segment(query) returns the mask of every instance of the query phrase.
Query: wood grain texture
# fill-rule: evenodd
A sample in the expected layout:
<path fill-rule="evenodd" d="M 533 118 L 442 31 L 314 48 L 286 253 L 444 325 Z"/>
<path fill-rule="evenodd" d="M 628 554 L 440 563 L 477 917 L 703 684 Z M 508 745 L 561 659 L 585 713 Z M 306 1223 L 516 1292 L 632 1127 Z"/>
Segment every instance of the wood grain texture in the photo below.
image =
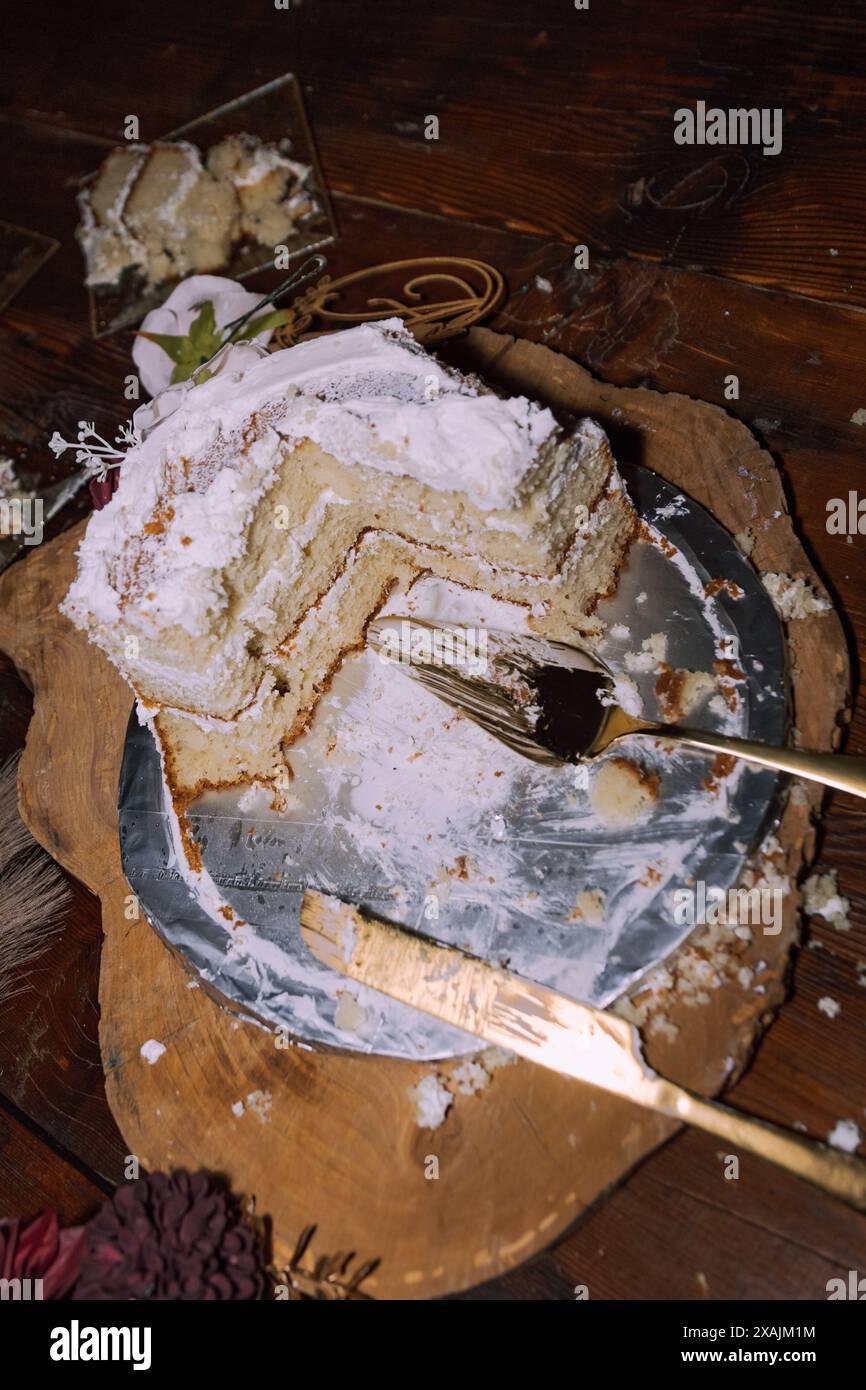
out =
<path fill-rule="evenodd" d="M 745 6 L 730 0 L 668 0 L 663 14 L 644 0 L 610 0 L 578 12 L 572 3 L 408 5 L 398 0 L 381 0 L 374 11 L 333 0 L 296 4 L 281 12 L 256 0 L 210 10 L 204 25 L 198 0 L 129 8 L 121 16 L 108 0 L 93 0 L 85 27 L 62 0 L 44 0 L 37 46 L 25 9 L 11 13 L 6 28 L 8 117 L 36 132 L 61 129 L 73 151 L 82 134 L 102 141 L 119 139 L 125 113 L 136 113 L 147 140 L 289 69 L 300 74 L 327 178 L 336 191 L 589 247 L 594 255 L 629 254 L 837 302 L 862 303 L 866 269 L 861 229 L 864 214 L 862 128 L 866 103 L 861 80 L 865 28 L 859 7 L 817 7 L 806 0 L 766 0 Z M 700 99 L 709 106 L 779 108 L 785 113 L 782 151 L 765 157 L 757 147 L 677 146 L 673 112 Z M 439 119 L 439 139 L 424 139 L 425 119 Z"/>
<path fill-rule="evenodd" d="M 76 1225 L 90 1218 L 111 1190 L 95 1183 L 89 1175 L 58 1152 L 14 1111 L 5 1106 L 0 1106 L 0 1218 L 15 1216 L 28 1220 L 47 1207 L 55 1207 L 61 1227 Z"/>
<path fill-rule="evenodd" d="M 688 1130 L 646 1161 L 618 1191 L 596 1205 L 573 1234 L 532 1266 L 524 1267 L 463 1296 L 476 1300 L 573 1300 L 577 1286 L 587 1286 L 591 1299 L 636 1301 L 657 1298 L 692 1301 L 731 1300 L 809 1301 L 826 1299 L 826 1280 L 862 1268 L 866 1245 L 866 1219 L 832 1201 L 806 1202 L 802 1183 L 743 1155 L 737 1181 L 725 1177 L 725 1155 L 717 1139 Z M 762 1046 L 758 1066 L 777 1029 L 772 1028 Z"/>
<path fill-rule="evenodd" d="M 719 399 L 719 373 L 737 363 L 749 385 L 740 402 L 727 405 L 751 423 L 776 421 L 772 442 L 783 458 L 785 494 L 857 632 L 864 632 L 864 548 L 825 533 L 824 499 L 857 474 L 857 427 L 847 425 L 865 366 L 860 316 L 689 274 L 647 275 L 637 263 L 611 267 L 591 313 L 574 306 L 573 274 L 558 247 L 499 232 L 478 232 L 403 212 L 344 202 L 353 237 L 333 258 L 337 274 L 364 260 L 433 251 L 480 254 L 505 268 L 514 289 L 500 321 L 526 337 L 564 344 L 582 358 L 603 314 L 612 323 L 620 302 L 626 322 L 602 368 L 616 379 L 677 388 L 689 380 L 693 393 Z M 866 1108 L 862 1037 L 866 992 L 857 985 L 857 961 L 866 957 L 862 926 L 866 889 L 862 883 L 863 811 L 856 801 L 836 796 L 827 817 L 822 870 L 839 867 L 842 889 L 853 899 L 853 933 L 841 935 L 814 918 L 811 941 L 822 949 L 801 952 L 792 981 L 794 993 L 751 1070 L 734 1092 L 734 1102 L 784 1124 L 799 1122 L 824 1139 L 841 1116 L 857 1119 Z M 95 1035 L 99 916 L 87 893 L 80 893 L 75 928 L 92 946 L 59 958 L 50 993 L 34 987 L 3 1011 L 0 1033 L 0 1091 L 11 1095 L 58 1143 L 113 1181 L 119 1180 L 126 1147 L 107 1108 Z M 122 337 L 95 344 L 86 337 L 74 247 L 57 279 L 47 267 L 0 323 L 0 363 L 6 382 L 14 368 L 23 414 L 13 393 L 0 402 L 0 416 L 31 466 L 38 465 L 57 402 L 41 393 L 42 371 L 54 361 L 53 343 L 68 342 L 62 400 L 71 423 L 92 410 L 107 429 L 126 413 L 120 388 L 129 358 Z M 593 1291 L 611 1297 L 704 1297 L 702 1286 L 684 1274 L 681 1228 L 635 1221 L 634 1212 L 656 1207 L 658 1189 L 678 1191 L 693 1172 L 679 1156 L 685 1135 L 653 1157 L 572 1232 L 564 1246 L 478 1292 L 477 1297 L 569 1298 L 561 1265 L 591 1270 Z M 703 1203 L 699 1215 L 707 1246 L 703 1262 L 714 1297 L 766 1297 L 814 1287 L 814 1260 L 832 1247 L 815 1243 L 816 1220 L 832 1228 L 837 1208 L 828 1199 L 779 1186 L 771 1169 L 761 1167 L 773 1224 L 740 1218 L 730 1227 L 733 1188 L 711 1167 L 701 1171 L 716 1179 L 717 1200 Z M 1 738 L 6 752 L 20 745 L 30 705 L 24 691 L 3 666 Z M 652 1250 L 635 1281 L 628 1240 L 609 1237 L 633 1224 Z M 830 1024 L 815 1006 L 828 993 L 842 1002 L 842 1016 Z M 651 331 L 654 314 L 670 315 L 673 296 L 677 316 L 659 339 Z M 862 713 L 852 726 L 850 746 L 864 748 Z M 725 362 L 717 359 L 721 329 L 730 334 Z M 866 1258 L 866 1233 L 854 1226 L 862 1258 Z M 789 343 L 789 360 L 777 361 L 778 342 Z M 800 391 L 796 373 L 811 368 Z M 69 315 L 57 316 L 56 296 Z M 772 314 L 755 308 L 772 300 Z M 644 310 L 628 317 L 632 301 Z"/>
<path fill-rule="evenodd" d="M 788 505 L 812 562 L 836 597 L 853 650 L 866 645 L 866 543 L 826 532 L 826 503 L 851 487 L 866 493 L 862 428 L 850 419 L 866 402 L 866 297 L 863 293 L 863 6 L 823 7 L 772 0 L 734 7 L 724 0 L 664 8 L 612 0 L 576 18 L 569 2 L 415 7 L 388 0 L 375 10 L 311 0 L 274 20 L 270 4 L 247 0 L 202 14 L 199 0 L 119 7 L 95 0 L 86 23 L 65 0 L 44 0 L 36 29 L 25 6 L 5 14 L 0 177 L 7 218 L 57 238 L 62 248 L 0 316 L 0 448 L 48 477 L 60 471 L 44 445 L 55 426 L 69 432 L 85 416 L 109 431 L 128 415 L 129 335 L 90 340 L 80 252 L 74 240 L 74 180 L 97 164 L 129 110 L 143 115 L 145 136 L 163 131 L 291 67 L 299 72 L 329 178 L 336 188 L 341 239 L 328 253 L 335 275 L 399 255 L 478 255 L 504 270 L 512 293 L 492 327 L 558 348 L 615 384 L 679 391 L 720 404 L 748 424 L 776 458 Z M 759 1165 L 749 1175 L 756 1204 L 743 1205 L 740 1186 L 722 1180 L 712 1141 L 684 1133 L 652 1156 L 550 1252 L 470 1296 L 561 1300 L 584 1275 L 595 1298 L 814 1297 L 824 1259 L 866 1269 L 866 1234 L 829 1201 Z M 816 917 L 791 972 L 787 1004 L 730 1099 L 753 1112 L 825 1138 L 843 1116 L 864 1125 L 866 997 L 857 963 L 866 961 L 866 808 L 835 794 L 817 831 L 820 871 L 836 870 L 851 907 L 851 930 L 842 934 Z M 125 1145 L 108 1110 L 96 1039 L 100 922 L 98 900 L 80 888 L 67 940 L 20 996 L 0 1008 L 0 1088 L 56 1147 L 109 1181 L 120 1180 Z M 734 165 L 703 160 L 670 142 L 672 109 L 701 95 L 705 78 L 711 92 L 787 108 L 783 155 L 750 162 L 746 186 Z M 21 747 L 29 714 L 29 694 L 0 656 L 0 757 Z M 866 753 L 866 702 L 859 698 L 848 734 L 849 751 Z M 423 138 L 419 122 L 430 110 L 446 117 L 437 151 Z M 571 236 L 592 248 L 589 272 L 572 268 Z M 741 378 L 740 400 L 723 401 L 723 379 L 732 370 Z M 831 1022 L 816 1007 L 826 995 L 841 1002 L 842 1014 Z M 574 49 L 575 22 L 593 22 Z"/>
<path fill-rule="evenodd" d="M 422 1297 L 458 1290 L 503 1272 L 544 1246 L 675 1129 L 661 1119 L 522 1062 L 501 1070 L 481 1096 L 458 1096 L 442 1128 L 420 1131 L 406 1090 L 431 1068 L 396 1061 L 277 1049 L 270 1035 L 231 1016 L 190 980 L 143 919 L 129 918 L 127 887 L 120 871 L 114 800 L 129 694 L 120 678 L 55 609 L 73 570 L 74 531 L 29 558 L 0 583 L 0 638 L 35 688 L 35 711 L 20 775 L 22 812 L 42 844 L 101 897 L 105 935 L 100 979 L 101 1041 L 109 1101 L 128 1145 L 146 1167 L 205 1166 L 225 1173 L 272 1217 L 277 1255 L 288 1255 L 303 1225 L 316 1221 L 322 1250 L 350 1247 L 383 1260 L 369 1287 L 379 1297 Z M 597 383 L 584 369 L 545 349 L 482 330 L 473 330 L 461 350 L 473 366 L 504 385 L 601 418 L 619 442 L 641 440 L 641 459 L 702 500 L 735 462 L 748 468 L 750 488 L 731 489 L 723 518 L 734 531 L 747 517 L 780 514 L 759 539 L 770 567 L 809 572 L 786 514 L 776 469 L 742 425 L 710 405 Z M 712 1094 L 745 1063 L 759 1029 L 783 998 L 787 956 L 796 931 L 792 894 L 783 933 L 743 947 L 742 964 L 764 957 L 764 991 L 747 1007 L 733 980 L 698 1011 L 674 997 L 668 1010 L 677 1037 L 649 1041 L 650 1061 L 681 1083 Z M 837 619 L 827 615 L 797 624 L 806 659 L 797 682 L 797 715 L 814 746 L 829 746 L 847 687 L 847 659 Z M 813 847 L 807 808 L 790 804 L 780 831 L 792 875 Z M 153 1067 L 142 1058 L 139 1048 L 152 1037 L 168 1049 Z M 433 1153 L 440 1162 L 439 1180 L 425 1179 L 425 1160 Z M 824 678 L 813 687 L 807 673 L 820 668 Z M 449 1078 L 453 1063 L 435 1069 Z"/>

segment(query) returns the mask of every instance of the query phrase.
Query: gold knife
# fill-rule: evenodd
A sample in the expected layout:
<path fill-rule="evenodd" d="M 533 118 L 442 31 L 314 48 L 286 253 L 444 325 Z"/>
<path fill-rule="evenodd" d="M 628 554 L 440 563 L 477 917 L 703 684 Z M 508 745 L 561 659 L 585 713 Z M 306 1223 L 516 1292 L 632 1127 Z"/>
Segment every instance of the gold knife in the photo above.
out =
<path fill-rule="evenodd" d="M 589 1007 L 454 948 L 369 916 L 329 895 L 306 891 L 301 910 L 301 935 L 318 960 L 355 980 L 536 1063 L 713 1134 L 804 1179 L 862 1211 L 866 1211 L 866 1162 L 690 1092 L 656 1074 L 644 1061 L 638 1033 L 631 1024 L 607 1012 Z"/>

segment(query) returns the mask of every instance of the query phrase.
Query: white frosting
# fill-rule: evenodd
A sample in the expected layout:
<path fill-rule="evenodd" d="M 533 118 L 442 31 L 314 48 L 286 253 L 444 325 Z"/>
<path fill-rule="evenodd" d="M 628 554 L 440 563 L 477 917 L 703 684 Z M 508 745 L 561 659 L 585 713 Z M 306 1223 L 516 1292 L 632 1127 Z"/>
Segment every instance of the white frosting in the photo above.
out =
<path fill-rule="evenodd" d="M 123 222 L 123 213 L 127 199 L 138 177 L 147 155 L 148 146 L 137 144 L 128 147 L 126 153 L 133 153 L 138 157 L 131 161 L 114 201 L 104 214 L 104 225 L 98 225 L 91 206 L 91 190 L 89 186 L 79 192 L 77 199 L 81 221 L 76 233 L 84 251 L 88 269 L 85 284 L 91 286 L 113 282 L 118 279 L 124 264 L 141 265 L 147 257 L 144 248 Z"/>
<path fill-rule="evenodd" d="M 186 164 L 168 195 L 152 213 L 153 218 L 170 232 L 178 232 L 176 221 L 178 211 L 199 180 L 203 172 L 201 154 L 197 147 L 186 141 L 173 142 L 168 147 L 184 156 Z"/>
<path fill-rule="evenodd" d="M 284 171 L 297 179 L 303 179 L 309 171 L 310 166 L 293 160 L 282 154 L 276 146 L 264 145 L 257 149 L 243 171 L 233 171 L 231 175 L 232 182 L 239 188 L 256 185 L 269 174 L 275 171 Z"/>
<path fill-rule="evenodd" d="M 481 509 L 509 508 L 519 501 L 520 486 L 557 424 L 549 410 L 521 396 L 506 400 L 484 393 L 422 351 L 398 318 L 323 337 L 271 354 L 249 343 L 224 348 L 210 364 L 211 379 L 197 386 L 189 382 L 167 389 L 137 411 L 134 420 L 143 442 L 130 449 L 121 467 L 120 484 L 110 504 L 92 516 L 79 552 L 79 573 L 63 607 L 73 619 L 112 623 L 120 616 L 120 594 L 112 577 L 117 557 L 140 550 L 146 525 L 166 495 L 165 468 L 187 458 L 194 490 L 171 497 L 174 516 L 159 540 L 158 594 L 153 602 L 154 628 L 177 621 L 193 633 L 227 602 L 221 575 L 227 562 L 243 553 L 246 529 L 260 496 L 272 482 L 282 459 L 281 440 L 313 440 L 342 463 L 410 477 L 441 491 L 464 493 Z M 245 448 L 242 436 L 252 414 L 265 408 L 271 424 L 254 444 Z M 147 627 L 147 604 L 138 616 Z"/>

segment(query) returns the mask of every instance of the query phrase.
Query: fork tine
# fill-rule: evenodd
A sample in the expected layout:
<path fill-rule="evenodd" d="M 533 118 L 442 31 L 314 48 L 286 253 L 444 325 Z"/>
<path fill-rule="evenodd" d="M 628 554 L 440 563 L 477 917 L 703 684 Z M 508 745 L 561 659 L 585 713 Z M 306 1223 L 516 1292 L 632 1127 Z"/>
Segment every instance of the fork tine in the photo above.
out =
<path fill-rule="evenodd" d="M 517 721 L 497 716 L 491 702 L 486 704 L 474 695 L 464 695 L 459 683 L 450 672 L 414 664 L 401 669 L 410 674 L 445 703 L 470 719 L 515 752 L 536 762 L 548 765 L 561 765 L 563 760 L 546 747 L 536 741 Z M 504 701 L 504 714 L 512 712 Z"/>
<path fill-rule="evenodd" d="M 411 650 L 407 661 L 399 657 L 399 670 L 417 680 L 450 707 L 454 708 L 521 756 L 541 764 L 562 766 L 568 759 L 556 751 L 530 720 L 530 709 L 538 716 L 538 706 L 527 701 L 538 697 L 537 673 L 549 667 L 565 666 L 568 671 L 597 673 L 610 681 L 612 673 L 587 649 L 567 643 L 485 628 L 494 648 L 486 661 L 506 680 L 484 679 L 479 675 L 463 673 L 461 661 L 425 656 L 422 650 Z M 368 628 L 368 643 L 382 655 L 388 635 L 395 636 L 399 624 L 401 642 L 406 640 L 405 628 L 453 634 L 456 626 L 419 618 L 387 617 L 373 619 Z M 519 697 L 520 683 L 525 691 L 523 702 Z"/>
<path fill-rule="evenodd" d="M 448 694 L 460 701 L 462 707 L 474 710 L 508 729 L 520 729 L 524 732 L 528 731 L 525 723 L 521 723 L 516 709 L 495 692 L 480 684 L 476 685 L 449 671 L 442 672 L 435 668 L 421 666 L 418 671 L 419 678 L 432 689 Z"/>

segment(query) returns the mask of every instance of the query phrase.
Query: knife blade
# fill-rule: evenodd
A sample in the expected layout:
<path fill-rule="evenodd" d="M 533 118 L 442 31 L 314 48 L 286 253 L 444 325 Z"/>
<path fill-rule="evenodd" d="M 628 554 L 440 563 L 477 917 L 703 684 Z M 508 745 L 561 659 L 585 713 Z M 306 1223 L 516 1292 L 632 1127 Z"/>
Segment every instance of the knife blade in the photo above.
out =
<path fill-rule="evenodd" d="M 547 1068 L 622 1097 L 651 1110 L 702 1129 L 778 1165 L 866 1212 L 866 1164 L 860 1159 L 692 1093 L 660 1076 L 645 1063 L 637 1031 L 625 1020 L 575 1001 L 455 948 L 365 914 L 334 897 L 307 890 L 301 907 L 301 935 L 319 961 L 356 980 Z"/>

